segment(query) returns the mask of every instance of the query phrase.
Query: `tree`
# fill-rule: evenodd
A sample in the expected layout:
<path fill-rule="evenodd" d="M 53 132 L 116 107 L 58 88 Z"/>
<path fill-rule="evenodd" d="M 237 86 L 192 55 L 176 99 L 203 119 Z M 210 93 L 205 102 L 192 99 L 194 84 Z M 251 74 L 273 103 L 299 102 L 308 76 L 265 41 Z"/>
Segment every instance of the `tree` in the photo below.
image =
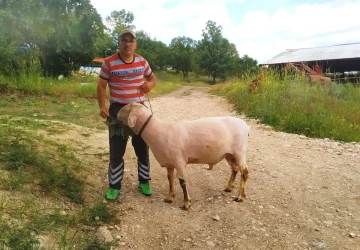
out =
<path fill-rule="evenodd" d="M 259 68 L 257 64 L 257 61 L 247 55 L 245 55 L 242 57 L 237 59 L 235 63 L 234 71 L 234 75 L 239 78 L 243 78 L 251 77 L 258 74 L 259 72 Z"/>
<path fill-rule="evenodd" d="M 212 83 L 215 83 L 217 78 L 225 80 L 229 74 L 232 70 L 233 64 L 235 60 L 238 56 L 235 46 L 222 36 L 222 26 L 216 26 L 216 23 L 212 21 L 207 21 L 205 29 L 202 34 L 203 38 L 199 43 L 198 48 L 198 52 L 199 56 L 198 61 L 199 67 L 207 74 L 213 78 Z"/>
<path fill-rule="evenodd" d="M 155 39 L 154 44 L 154 52 L 156 55 L 156 59 L 154 63 L 156 67 L 156 68 L 163 69 L 169 67 L 171 59 L 171 52 L 169 47 L 164 43 L 160 41 L 156 41 Z"/>
<path fill-rule="evenodd" d="M 41 39 L 45 37 L 49 34 L 49 30 L 45 27 L 41 26 L 41 19 L 47 17 L 44 6 L 41 2 L 29 0 L 10 0 L 4 1 L 1 2 L 0 15 L 0 73 L 7 75 L 18 75 L 26 73 L 30 70 L 36 70 L 39 65 L 34 63 L 39 61 L 39 50 L 34 45 L 34 38 Z"/>
<path fill-rule="evenodd" d="M 184 78 L 188 77 L 188 72 L 192 70 L 194 65 L 195 55 L 196 42 L 192 39 L 188 37 L 181 37 L 173 38 L 169 46 L 171 51 L 172 56 L 172 60 L 171 65 L 177 72 L 182 71 Z"/>
<path fill-rule="evenodd" d="M 118 35 L 122 30 L 127 29 L 135 30 L 135 26 L 132 23 L 134 19 L 134 16 L 132 12 L 128 12 L 124 9 L 118 11 L 112 11 L 110 15 L 105 18 L 105 23 L 106 21 L 107 26 L 104 31 L 101 35 L 97 43 L 98 52 L 97 56 L 103 57 L 107 57 L 115 53 L 118 49 Z"/>
<path fill-rule="evenodd" d="M 50 1 L 42 0 L 46 5 L 51 16 L 48 21 L 54 25 L 53 27 L 57 27 L 44 43 L 40 43 L 39 46 L 41 53 L 41 62 L 45 75 L 56 76 L 60 74 L 69 75 L 73 70 L 77 70 L 82 65 L 89 64 L 98 52 L 97 45 L 103 35 L 105 27 L 103 24 L 100 16 L 93 7 L 88 0 L 54 0 Z"/>
<path fill-rule="evenodd" d="M 132 24 L 134 20 L 134 16 L 132 12 L 128 12 L 124 9 L 123 9 L 119 11 L 112 11 L 110 15 L 105 19 L 109 27 L 111 37 L 112 37 L 115 44 L 117 43 L 119 33 L 123 30 L 125 29 L 129 29 L 134 30 L 135 26 Z"/>
<path fill-rule="evenodd" d="M 98 41 L 96 45 L 97 47 L 97 51 L 98 51 L 96 56 L 105 58 L 106 57 L 110 56 L 115 53 L 117 52 L 118 48 L 117 42 L 116 41 L 115 43 L 113 38 L 108 31 L 109 30 L 107 28 L 106 30 L 107 32 L 104 33 L 100 36 Z"/>
<path fill-rule="evenodd" d="M 0 50 L 0 62 L 10 66 L 14 72 L 25 72 L 33 62 L 40 62 L 42 73 L 47 76 L 56 76 L 60 74 L 68 75 L 71 71 L 76 70 L 82 65 L 90 62 L 97 53 L 98 49 L 97 45 L 104 32 L 104 26 L 100 16 L 93 7 L 88 0 L 8 0 L 2 3 L 6 7 L 0 10 L 0 21 L 1 25 L 0 34 L 0 47 L 5 49 Z"/>
<path fill-rule="evenodd" d="M 148 61 L 150 65 L 153 70 L 160 69 L 158 68 L 162 69 L 168 66 L 170 62 L 170 57 L 171 55 L 169 47 L 167 45 L 160 41 L 156 41 L 156 39 L 152 39 L 150 35 L 144 31 L 137 31 L 136 34 L 137 38 L 136 38 L 138 46 L 137 49 L 136 53 L 137 53 L 143 56 Z"/>

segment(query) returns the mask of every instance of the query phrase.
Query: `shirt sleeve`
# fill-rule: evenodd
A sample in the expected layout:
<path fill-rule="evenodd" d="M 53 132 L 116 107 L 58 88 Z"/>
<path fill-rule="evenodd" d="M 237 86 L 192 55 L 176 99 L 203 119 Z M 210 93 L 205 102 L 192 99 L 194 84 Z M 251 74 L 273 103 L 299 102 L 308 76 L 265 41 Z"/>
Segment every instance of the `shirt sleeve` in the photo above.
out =
<path fill-rule="evenodd" d="M 144 75 L 146 77 L 147 77 L 151 76 L 152 72 L 152 70 L 148 62 L 146 62 L 148 61 L 144 59 L 145 63 L 144 68 L 145 66 Z"/>
<path fill-rule="evenodd" d="M 108 66 L 106 62 L 107 61 L 104 61 L 101 67 L 99 76 L 105 80 L 109 80 L 110 78 L 110 71 Z"/>

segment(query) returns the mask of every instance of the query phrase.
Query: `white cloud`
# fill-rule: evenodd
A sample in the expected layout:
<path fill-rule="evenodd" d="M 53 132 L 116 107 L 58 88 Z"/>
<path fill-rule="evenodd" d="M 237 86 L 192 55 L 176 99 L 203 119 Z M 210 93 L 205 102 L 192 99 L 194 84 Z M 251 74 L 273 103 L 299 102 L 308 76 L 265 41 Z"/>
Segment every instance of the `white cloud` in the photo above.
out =
<path fill-rule="evenodd" d="M 283 8 L 270 15 L 266 12 L 248 12 L 241 23 L 235 29 L 240 36 L 230 39 L 236 44 L 240 54 L 247 54 L 261 62 L 265 61 L 287 49 L 332 45 L 341 43 L 356 42 L 360 42 L 360 18 L 354 18 L 358 15 L 357 10 L 360 10 L 360 1 L 335 1 L 325 4 L 306 4 L 300 5 L 294 8 Z"/>
<path fill-rule="evenodd" d="M 207 1 L 206 6 L 202 2 L 194 1 L 186 1 L 174 7 L 167 9 L 165 9 L 150 7 L 154 9 L 148 10 L 136 10 L 134 23 L 137 29 L 142 29 L 155 36 L 160 40 L 169 43 L 172 38 L 179 36 L 188 36 L 194 39 L 201 39 L 201 35 L 202 31 L 205 27 L 206 21 L 211 20 L 216 22 L 220 21 L 223 23 L 231 23 L 231 21 L 228 17 L 228 11 L 225 6 L 217 1 Z M 149 15 L 152 11 L 155 15 Z"/>
<path fill-rule="evenodd" d="M 247 54 L 260 62 L 267 60 L 286 49 L 319 46 L 343 43 L 360 41 L 360 20 L 358 11 L 360 7 L 360 0 L 336 0 L 321 4 L 304 4 L 293 7 L 280 8 L 272 14 L 265 10 L 249 11 L 235 19 L 231 20 L 227 3 L 235 3 L 246 9 L 245 0 L 183 0 L 179 1 L 157 0 L 137 0 L 136 4 L 125 6 L 121 2 L 115 3 L 110 0 L 90 0 L 103 16 L 110 14 L 110 11 L 124 9 L 133 13 L 135 17 L 134 24 L 138 30 L 144 30 L 154 38 L 169 44 L 172 38 L 179 36 L 187 36 L 197 40 L 201 39 L 201 35 L 208 19 L 222 26 L 224 37 L 236 45 L 241 56 Z M 104 6 L 109 6 L 106 10 Z"/>

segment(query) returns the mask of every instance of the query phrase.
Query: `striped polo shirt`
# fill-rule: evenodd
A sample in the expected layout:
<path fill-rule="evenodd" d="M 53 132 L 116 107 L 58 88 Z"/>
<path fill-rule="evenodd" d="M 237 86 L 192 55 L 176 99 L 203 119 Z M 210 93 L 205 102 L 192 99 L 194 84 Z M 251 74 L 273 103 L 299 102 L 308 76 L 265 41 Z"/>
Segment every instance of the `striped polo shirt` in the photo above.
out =
<path fill-rule="evenodd" d="M 134 59 L 132 63 L 126 63 L 120 59 L 120 55 L 117 53 L 105 59 L 102 65 L 100 72 L 100 77 L 108 81 L 110 92 L 110 103 L 116 103 L 127 104 L 133 102 L 141 102 L 145 101 L 145 97 L 143 92 L 138 88 L 143 84 L 144 80 L 144 76 L 148 77 L 153 73 L 147 61 L 141 56 L 137 54 L 134 54 Z"/>

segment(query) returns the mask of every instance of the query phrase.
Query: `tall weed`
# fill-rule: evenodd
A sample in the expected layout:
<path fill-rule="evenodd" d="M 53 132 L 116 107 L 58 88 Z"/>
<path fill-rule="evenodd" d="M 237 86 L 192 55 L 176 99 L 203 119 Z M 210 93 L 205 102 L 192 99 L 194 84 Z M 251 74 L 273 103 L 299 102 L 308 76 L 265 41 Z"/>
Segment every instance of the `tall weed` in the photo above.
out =
<path fill-rule="evenodd" d="M 266 76 L 266 81 L 262 81 L 260 90 L 255 93 L 251 92 L 248 86 L 249 80 L 217 85 L 211 91 L 227 97 L 230 101 L 234 103 L 238 111 L 252 117 L 259 119 L 261 123 L 272 125 L 275 129 L 292 133 L 303 134 L 310 137 L 327 138 L 348 142 L 355 141 L 360 141 L 360 88 L 354 86 L 350 84 L 333 84 L 329 86 L 324 86 L 316 84 L 311 84 L 296 78 L 288 79 L 283 79 L 275 73 L 271 73 Z"/>

